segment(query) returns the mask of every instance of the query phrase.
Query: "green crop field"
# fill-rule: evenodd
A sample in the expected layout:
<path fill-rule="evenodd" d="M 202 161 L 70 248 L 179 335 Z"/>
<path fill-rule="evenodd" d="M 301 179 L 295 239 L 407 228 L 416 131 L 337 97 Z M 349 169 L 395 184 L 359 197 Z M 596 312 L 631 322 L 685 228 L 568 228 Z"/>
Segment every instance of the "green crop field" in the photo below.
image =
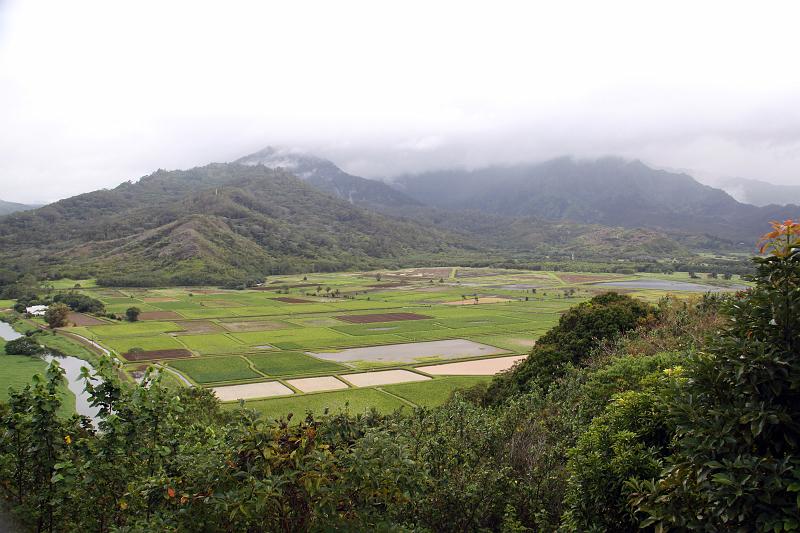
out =
<path fill-rule="evenodd" d="M 189 359 L 171 361 L 169 365 L 186 375 L 194 381 L 201 384 L 227 381 L 248 380 L 264 376 L 252 370 L 248 361 L 241 357 L 235 356 L 221 356 L 221 357 Z"/>
<path fill-rule="evenodd" d="M 268 353 L 252 354 L 247 356 L 256 369 L 270 376 L 280 377 L 289 376 L 297 376 L 306 374 L 335 373 L 348 370 L 345 366 L 335 363 L 318 359 L 300 352 L 279 352 L 275 353 Z"/>
<path fill-rule="evenodd" d="M 297 420 L 305 416 L 309 410 L 316 416 L 322 416 L 327 408 L 332 415 L 346 410 L 352 414 L 364 413 L 373 408 L 384 413 L 389 413 L 402 408 L 407 410 L 411 407 L 400 399 L 373 388 L 364 388 L 322 393 L 309 394 L 292 397 L 286 397 L 248 402 L 248 407 L 259 411 L 269 418 L 280 418 L 292 413 Z"/>
<path fill-rule="evenodd" d="M 181 349 L 186 348 L 172 337 L 164 335 L 155 335 L 153 336 L 123 337 L 110 337 L 101 341 L 104 345 L 120 354 L 126 353 L 137 347 L 143 351 L 176 349 Z"/>
<path fill-rule="evenodd" d="M 454 391 L 471 387 L 479 383 L 488 382 L 490 378 L 486 376 L 449 376 L 428 381 L 390 385 L 382 387 L 384 391 L 393 394 L 419 406 L 433 406 L 440 405 L 446 401 Z"/>
<path fill-rule="evenodd" d="M 229 335 L 223 334 L 206 334 L 202 335 L 181 335 L 179 341 L 190 349 L 200 354 L 212 354 L 231 353 L 241 351 L 246 348 L 245 344 Z"/>
<path fill-rule="evenodd" d="M 427 361 L 461 361 L 494 356 L 486 354 L 514 355 L 527 353 L 537 338 L 555 324 L 566 309 L 612 288 L 595 284 L 617 280 L 637 284 L 660 280 L 680 288 L 680 282 L 707 283 L 710 288 L 734 289 L 744 283 L 739 279 L 690 279 L 687 275 L 635 274 L 631 275 L 533 271 L 479 268 L 454 268 L 441 279 L 420 269 L 364 273 L 341 273 L 271 276 L 261 290 L 226 290 L 210 287 L 112 289 L 95 287 L 93 280 L 60 280 L 53 288 L 67 291 L 80 282 L 79 291 L 103 301 L 108 310 L 121 313 L 133 304 L 144 311 L 170 311 L 182 317 L 168 320 L 119 321 L 99 326 L 65 328 L 122 355 L 134 348 L 145 350 L 188 350 L 193 357 L 172 360 L 166 351 L 161 362 L 199 386 L 256 385 L 263 382 L 301 378 L 320 378 L 330 386 L 338 375 L 367 370 L 409 371 Z M 490 376 L 440 376 L 428 381 L 405 383 L 393 381 L 327 392 L 313 386 L 281 397 L 247 400 L 247 404 L 271 416 L 311 409 L 319 412 L 326 406 L 339 410 L 349 400 L 351 411 L 362 411 L 371 405 L 387 412 L 402 406 L 428 406 L 443 403 L 454 390 L 487 380 Z M 446 341 L 484 348 L 463 352 L 425 352 L 424 344 Z M 634 287 L 624 289 L 631 294 L 653 302 L 667 293 L 661 285 L 658 290 Z M 424 315 L 421 320 L 397 320 L 395 313 Z M 342 350 L 365 348 L 370 353 L 339 356 Z M 259 390 L 247 398 L 263 398 L 270 394 Z M 126 365 L 125 369 L 133 372 L 144 363 Z M 680 290 L 678 297 L 691 297 L 694 293 Z M 0 306 L 11 307 L 15 302 L 6 299 Z M 178 387 L 181 381 L 171 373 L 170 378 Z M 274 387 L 274 392 L 286 394 L 286 388 Z"/>

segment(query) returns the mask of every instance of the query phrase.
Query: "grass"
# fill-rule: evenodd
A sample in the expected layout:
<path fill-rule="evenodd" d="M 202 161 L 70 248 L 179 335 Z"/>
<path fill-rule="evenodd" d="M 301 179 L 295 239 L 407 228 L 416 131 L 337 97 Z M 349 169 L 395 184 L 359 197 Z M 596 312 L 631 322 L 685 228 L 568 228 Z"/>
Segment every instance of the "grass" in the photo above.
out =
<path fill-rule="evenodd" d="M 181 329 L 178 325 L 173 322 L 152 321 L 132 322 L 121 322 L 113 325 L 91 326 L 87 328 L 91 333 L 100 337 L 116 337 L 145 336 L 168 332 L 180 331 Z"/>
<path fill-rule="evenodd" d="M 346 410 L 352 414 L 364 413 L 373 408 L 383 413 L 390 413 L 401 408 L 409 409 L 409 406 L 399 399 L 374 388 L 364 388 L 302 395 L 246 402 L 246 407 L 258 411 L 268 418 L 284 418 L 290 413 L 294 414 L 293 421 L 297 423 L 304 418 L 307 411 L 311 411 L 317 418 L 323 415 L 327 407 L 329 414 L 336 414 Z"/>
<path fill-rule="evenodd" d="M 185 349 L 185 346 L 181 344 L 172 337 L 165 335 L 160 335 L 149 337 L 144 336 L 140 337 L 130 337 L 110 338 L 103 343 L 118 353 L 123 354 L 128 352 L 134 348 L 139 348 L 146 351 L 169 349 Z"/>
<path fill-rule="evenodd" d="M 201 354 L 216 354 L 237 352 L 242 350 L 246 347 L 242 343 L 225 334 L 200 334 L 196 335 L 180 335 L 180 341 L 192 350 L 199 352 Z"/>
<path fill-rule="evenodd" d="M 247 360 L 237 356 L 224 356 L 222 357 L 198 358 L 170 361 L 168 365 L 185 374 L 196 382 L 201 384 L 228 381 L 245 380 L 263 377 L 251 369 Z"/>
<path fill-rule="evenodd" d="M 48 283 L 55 289 L 70 289 L 74 288 L 76 284 L 81 286 L 79 288 L 92 288 L 97 287 L 96 279 L 79 279 L 79 280 L 67 278 L 63 278 L 63 279 L 51 281 Z"/>
<path fill-rule="evenodd" d="M 325 361 L 312 357 L 301 352 L 284 352 L 270 353 L 266 353 L 246 355 L 253 364 L 256 369 L 268 375 L 277 377 L 321 373 L 336 373 L 347 368 L 334 362 Z"/>
<path fill-rule="evenodd" d="M 427 381 L 389 385 L 380 387 L 385 391 L 401 397 L 419 406 L 432 407 L 440 405 L 446 402 L 454 391 L 471 387 L 479 383 L 491 381 L 491 376 L 448 376 Z"/>
<path fill-rule="evenodd" d="M 321 360 L 306 352 L 328 352 L 347 348 L 464 338 L 505 349 L 512 353 L 528 353 L 530 343 L 555 324 L 564 310 L 590 297 L 589 286 L 565 272 L 456 268 L 439 285 L 437 276 L 433 283 L 403 271 L 385 272 L 382 283 L 403 279 L 403 287 L 376 287 L 376 273 L 342 273 L 270 276 L 266 283 L 270 287 L 290 286 L 307 283 L 313 286 L 292 288 L 288 294 L 251 290 L 221 290 L 211 287 L 180 287 L 153 289 L 106 289 L 82 283 L 81 292 L 100 299 L 109 309 L 122 312 L 133 304 L 143 310 L 178 312 L 186 320 L 207 320 L 220 326 L 253 331 L 226 331 L 192 332 L 190 328 L 179 336 L 168 335 L 182 330 L 174 321 L 117 322 L 106 325 L 67 329 L 123 354 L 136 346 L 144 350 L 187 348 L 202 356 L 168 363 L 199 384 L 232 383 L 259 379 L 260 373 L 279 379 L 316 375 L 334 375 L 353 368 L 412 367 L 416 364 L 355 362 L 345 367 L 337 363 Z M 343 398 L 351 399 L 357 411 L 372 403 L 389 410 L 406 402 L 427 406 L 441 404 L 453 390 L 488 378 L 447 376 L 424 382 L 335 392 L 303 394 L 252 402 L 271 413 L 292 410 L 300 414 L 309 406 L 316 408 L 330 400 L 332 408 L 343 405 Z M 406 312 L 432 316 L 428 320 L 353 324 L 334 318 L 339 315 Z M 46 338 L 54 349 L 92 361 L 85 348 L 58 337 Z M 464 306 L 442 305 L 470 295 L 508 297 L 510 302 Z M 304 294 L 315 290 L 317 284 L 339 290 L 351 298 L 320 298 Z M 664 276 L 644 274 L 633 276 L 597 275 L 595 279 L 682 279 L 687 275 Z M 633 294 L 651 301 L 663 295 L 664 291 L 644 290 Z M 293 304 L 274 300 L 283 296 L 313 300 L 309 303 Z M 60 280 L 61 291 L 70 288 L 76 280 Z M 574 297 L 564 298 L 565 290 L 577 290 Z M 0 308 L 12 306 L 14 301 L 0 301 Z M 247 322 L 240 329 L 230 322 Z M 540 285 L 534 294 L 527 285 Z M 268 345 L 276 349 L 256 348 Z"/>
<path fill-rule="evenodd" d="M 277 330 L 262 332 L 236 333 L 231 335 L 249 345 L 259 345 L 281 343 L 291 343 L 303 348 L 310 348 L 328 346 L 345 341 L 352 342 L 353 337 L 327 328 L 297 328 L 286 330 Z"/>
<path fill-rule="evenodd" d="M 36 336 L 36 341 L 59 353 L 76 357 L 93 364 L 97 362 L 98 356 L 92 351 L 83 345 L 62 335 L 50 334 Z"/>
<path fill-rule="evenodd" d="M 33 376 L 37 374 L 44 375 L 47 369 L 47 363 L 38 357 L 34 356 L 6 355 L 4 350 L 5 342 L 0 339 L 0 361 L 3 370 L 0 374 L 0 401 L 5 402 L 9 399 L 10 388 L 19 391 L 28 385 L 33 383 Z M 69 416 L 75 412 L 75 397 L 64 384 L 61 388 L 62 404 L 58 412 L 63 416 Z"/>

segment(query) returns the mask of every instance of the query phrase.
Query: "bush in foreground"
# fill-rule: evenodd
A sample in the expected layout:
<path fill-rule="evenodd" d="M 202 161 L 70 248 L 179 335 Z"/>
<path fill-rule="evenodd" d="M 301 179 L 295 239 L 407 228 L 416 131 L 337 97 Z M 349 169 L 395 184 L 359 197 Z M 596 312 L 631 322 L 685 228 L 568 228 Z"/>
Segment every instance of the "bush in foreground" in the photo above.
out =
<path fill-rule="evenodd" d="M 5 352 L 10 355 L 35 355 L 40 353 L 43 351 L 40 345 L 32 339 L 26 336 L 23 336 L 5 343 Z"/>

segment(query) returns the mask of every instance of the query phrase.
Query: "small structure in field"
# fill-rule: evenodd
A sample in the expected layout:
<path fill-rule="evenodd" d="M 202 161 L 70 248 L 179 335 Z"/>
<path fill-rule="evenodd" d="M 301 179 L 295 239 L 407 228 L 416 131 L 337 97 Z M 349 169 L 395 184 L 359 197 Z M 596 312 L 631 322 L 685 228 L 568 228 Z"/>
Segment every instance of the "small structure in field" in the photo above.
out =
<path fill-rule="evenodd" d="M 27 307 L 25 312 L 33 316 L 44 316 L 48 306 L 44 305 L 34 305 L 36 306 Z"/>

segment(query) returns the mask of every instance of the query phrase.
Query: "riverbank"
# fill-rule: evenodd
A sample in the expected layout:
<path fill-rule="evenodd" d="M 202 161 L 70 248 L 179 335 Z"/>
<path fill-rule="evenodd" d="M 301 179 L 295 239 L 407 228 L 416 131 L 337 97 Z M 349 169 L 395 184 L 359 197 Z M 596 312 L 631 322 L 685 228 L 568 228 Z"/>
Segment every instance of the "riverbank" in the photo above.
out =
<path fill-rule="evenodd" d="M 49 364 L 45 359 L 35 356 L 10 355 L 5 352 L 5 345 L 7 340 L 12 340 L 21 334 L 13 330 L 7 323 L 3 322 L 0 325 L 0 358 L 2 356 L 3 370 L 0 374 L 0 401 L 8 401 L 10 394 L 10 389 L 19 390 L 32 383 L 34 375 L 39 374 L 44 375 Z M 76 396 L 66 384 L 62 386 L 61 393 L 62 404 L 59 410 L 59 415 L 69 416 L 76 412 Z"/>

